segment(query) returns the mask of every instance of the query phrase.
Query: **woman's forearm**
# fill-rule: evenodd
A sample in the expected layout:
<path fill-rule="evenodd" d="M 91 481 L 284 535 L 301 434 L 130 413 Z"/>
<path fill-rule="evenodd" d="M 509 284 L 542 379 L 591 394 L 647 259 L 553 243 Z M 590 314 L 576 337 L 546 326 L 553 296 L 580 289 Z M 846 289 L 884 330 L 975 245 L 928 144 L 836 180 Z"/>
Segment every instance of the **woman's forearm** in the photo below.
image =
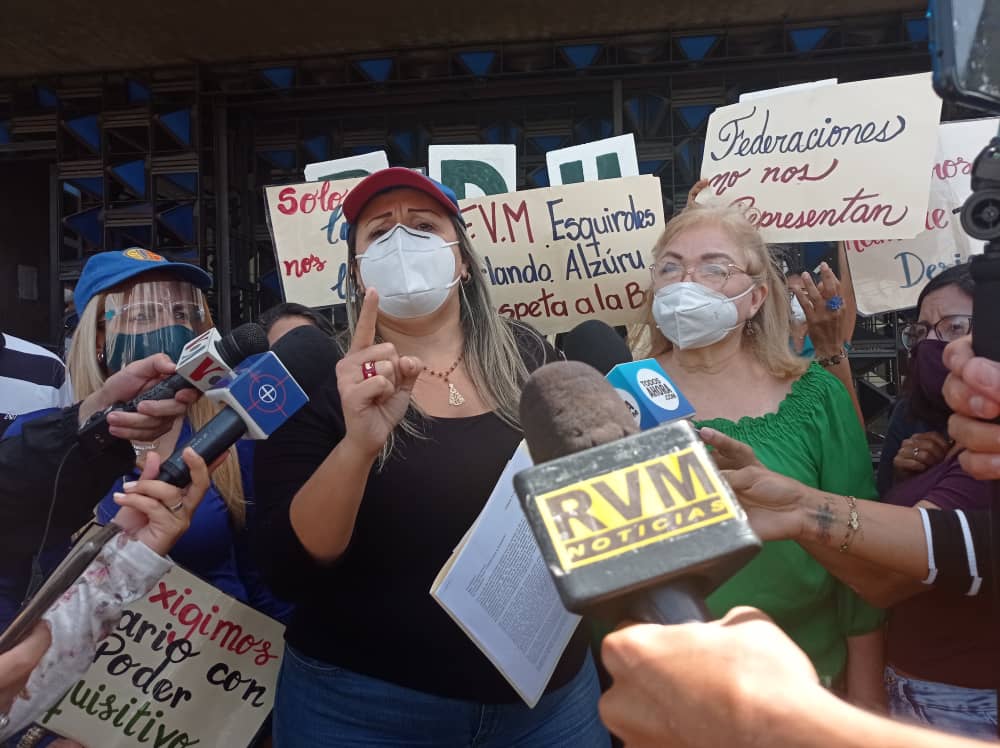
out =
<path fill-rule="evenodd" d="M 916 509 L 858 499 L 856 504 L 860 525 L 857 531 L 849 532 L 850 506 L 847 498 L 805 487 L 800 505 L 802 534 L 799 543 L 833 574 L 851 587 L 868 602 L 880 607 L 885 607 L 929 588 L 920 583 L 928 574 L 926 540 L 920 514 Z M 846 551 L 839 549 L 846 544 Z"/>
<path fill-rule="evenodd" d="M 332 562 L 345 551 L 350 541 L 362 497 L 376 455 L 364 453 L 345 437 L 335 447 L 293 498 L 290 508 L 291 525 L 303 546 L 319 562 Z"/>

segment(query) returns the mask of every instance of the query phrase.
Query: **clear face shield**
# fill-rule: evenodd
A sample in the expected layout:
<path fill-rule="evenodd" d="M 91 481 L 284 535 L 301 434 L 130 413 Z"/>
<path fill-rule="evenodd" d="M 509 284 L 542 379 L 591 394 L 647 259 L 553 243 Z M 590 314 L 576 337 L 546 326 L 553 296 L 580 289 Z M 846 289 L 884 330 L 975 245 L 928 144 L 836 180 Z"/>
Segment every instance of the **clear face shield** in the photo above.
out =
<path fill-rule="evenodd" d="M 117 372 L 129 363 L 159 353 L 165 353 L 175 362 L 187 343 L 209 328 L 206 302 L 203 292 L 185 281 L 148 281 L 137 283 L 124 291 L 108 293 L 105 297 L 102 320 L 105 334 L 105 365 L 110 373 Z"/>

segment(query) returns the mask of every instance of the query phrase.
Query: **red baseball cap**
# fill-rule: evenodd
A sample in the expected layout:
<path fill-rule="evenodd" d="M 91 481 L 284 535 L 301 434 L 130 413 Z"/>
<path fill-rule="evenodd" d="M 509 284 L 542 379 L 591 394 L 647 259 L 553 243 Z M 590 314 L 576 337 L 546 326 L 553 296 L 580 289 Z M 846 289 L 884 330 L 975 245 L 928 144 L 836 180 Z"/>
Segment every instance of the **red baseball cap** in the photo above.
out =
<path fill-rule="evenodd" d="M 444 185 L 411 169 L 403 167 L 390 167 L 373 173 L 365 178 L 356 186 L 350 190 L 343 204 L 343 214 L 348 223 L 354 224 L 364 207 L 372 198 L 381 193 L 396 188 L 410 188 L 420 191 L 436 200 L 452 215 L 459 215 L 458 201 L 453 191 Z"/>

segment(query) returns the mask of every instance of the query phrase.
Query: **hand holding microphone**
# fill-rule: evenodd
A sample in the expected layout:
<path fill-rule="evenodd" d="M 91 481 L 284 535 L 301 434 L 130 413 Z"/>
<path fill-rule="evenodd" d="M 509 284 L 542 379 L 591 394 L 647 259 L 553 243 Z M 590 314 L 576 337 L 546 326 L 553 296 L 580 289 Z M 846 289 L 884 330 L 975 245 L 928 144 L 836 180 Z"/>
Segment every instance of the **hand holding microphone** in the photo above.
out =
<path fill-rule="evenodd" d="M 374 456 L 387 441 L 392 431 L 405 415 L 409 406 L 413 387 L 422 369 L 421 360 L 411 356 L 399 356 L 393 343 L 375 344 L 376 325 L 378 310 L 378 293 L 370 287 L 366 292 L 350 349 L 336 365 L 337 381 L 346 427 L 345 442 L 353 444 L 366 456 Z"/>
<path fill-rule="evenodd" d="M 106 410 L 116 403 L 128 401 L 175 372 L 176 366 L 166 354 L 161 353 L 132 363 L 109 377 L 100 388 L 82 402 L 79 409 L 79 421 L 82 426 L 96 413 Z M 169 430 L 177 416 L 182 415 L 198 396 L 197 390 L 181 390 L 171 399 L 151 400 L 140 403 L 136 412 L 112 411 L 107 414 L 107 421 L 111 435 L 120 439 L 151 442 Z"/>
<path fill-rule="evenodd" d="M 160 469 L 161 459 L 155 451 L 149 452 L 140 479 L 123 485 L 123 492 L 114 494 L 114 501 L 121 507 L 112 520 L 122 531 L 160 555 L 166 555 L 190 526 L 191 518 L 210 486 L 210 469 L 196 452 L 189 447 L 182 451 L 182 457 L 190 472 L 191 482 L 186 488 L 180 488 L 156 479 Z"/>
<path fill-rule="evenodd" d="M 172 413 L 176 416 L 183 412 L 168 406 L 159 409 L 146 403 L 162 401 L 190 404 L 197 396 L 197 391 L 206 392 L 232 372 L 232 368 L 248 357 L 268 350 L 267 334 L 258 324 L 246 323 L 224 338 L 213 328 L 186 344 L 175 367 L 167 368 L 169 358 L 154 356 L 149 359 L 154 362 L 152 372 L 148 367 L 133 369 L 130 376 L 111 388 L 101 387 L 103 394 L 81 410 L 81 425 L 79 442 L 87 454 L 94 455 L 108 448 L 115 438 L 151 441 L 167 430 L 155 432 L 151 438 L 141 438 L 135 431 L 121 425 L 130 423 L 127 415 L 137 413 Z M 129 366 L 118 373 L 129 372 Z M 109 378 L 110 383 L 117 374 Z"/>

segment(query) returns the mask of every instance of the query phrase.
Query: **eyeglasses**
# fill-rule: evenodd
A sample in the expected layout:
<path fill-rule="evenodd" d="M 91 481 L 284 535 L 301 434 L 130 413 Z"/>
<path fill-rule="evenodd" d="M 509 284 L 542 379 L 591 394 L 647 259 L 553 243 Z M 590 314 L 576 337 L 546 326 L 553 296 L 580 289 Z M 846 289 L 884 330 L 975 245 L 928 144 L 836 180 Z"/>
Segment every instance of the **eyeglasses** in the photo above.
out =
<path fill-rule="evenodd" d="M 105 316 L 107 321 L 117 318 L 124 323 L 144 324 L 149 323 L 166 324 L 170 322 L 195 323 L 204 321 L 205 317 L 204 309 L 198 304 L 191 302 L 175 302 L 171 303 L 155 302 L 143 302 L 124 305 L 115 310 L 109 310 Z"/>
<path fill-rule="evenodd" d="M 904 326 L 901 332 L 901 340 L 906 350 L 911 350 L 933 330 L 940 341 L 951 342 L 972 332 L 972 315 L 950 315 L 944 317 L 935 324 L 931 325 L 925 322 L 913 322 Z"/>
<path fill-rule="evenodd" d="M 737 273 L 750 274 L 747 270 L 733 263 L 705 263 L 689 266 L 670 260 L 659 263 L 654 263 L 650 268 L 654 284 L 664 285 L 679 282 L 689 275 L 694 282 L 716 290 L 721 289 L 732 275 Z"/>

